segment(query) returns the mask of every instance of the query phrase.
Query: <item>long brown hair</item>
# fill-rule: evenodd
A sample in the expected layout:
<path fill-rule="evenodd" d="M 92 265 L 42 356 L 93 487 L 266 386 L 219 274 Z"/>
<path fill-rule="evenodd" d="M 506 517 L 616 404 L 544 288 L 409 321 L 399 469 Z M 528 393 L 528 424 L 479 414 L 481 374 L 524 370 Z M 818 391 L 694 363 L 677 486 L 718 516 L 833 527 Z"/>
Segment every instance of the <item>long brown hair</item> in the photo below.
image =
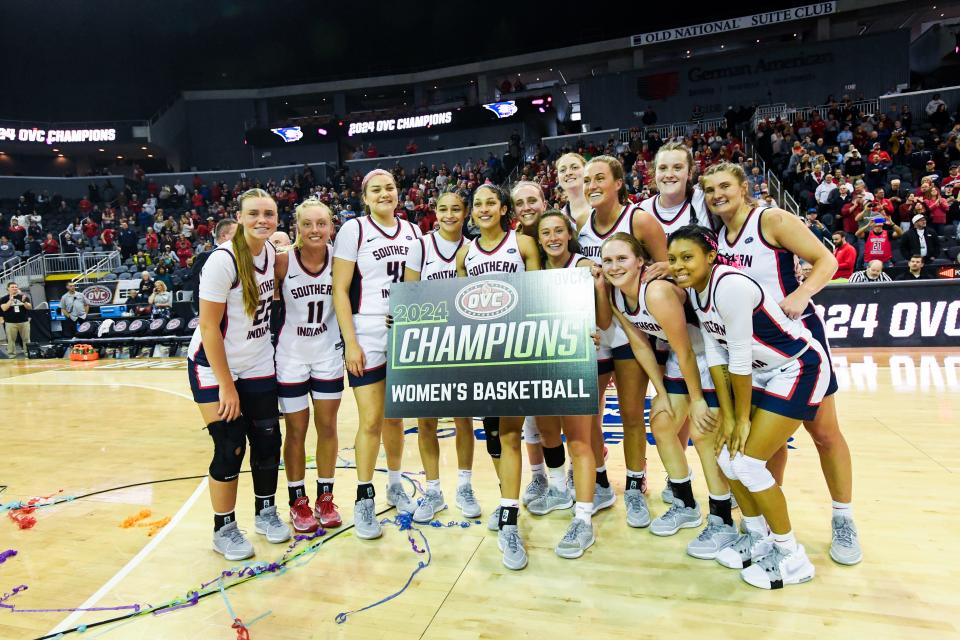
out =
<path fill-rule="evenodd" d="M 618 191 L 618 200 L 621 205 L 627 204 L 628 198 L 628 193 L 625 181 L 625 175 L 623 165 L 618 159 L 608 155 L 600 155 L 594 157 L 588 161 L 584 169 L 591 164 L 601 162 L 605 163 L 608 167 L 614 180 L 621 180 L 621 186 Z"/>
<path fill-rule="evenodd" d="M 253 318 L 256 314 L 260 301 L 260 297 L 255 275 L 253 256 L 245 237 L 244 226 L 241 218 L 232 241 L 232 246 L 236 260 L 237 272 L 237 278 L 242 287 L 244 310 L 248 317 Z M 238 197 L 239 208 L 238 219 L 242 213 L 244 202 L 249 199 L 256 198 L 265 198 L 276 204 L 271 195 L 263 189 L 257 188 L 251 188 Z"/>

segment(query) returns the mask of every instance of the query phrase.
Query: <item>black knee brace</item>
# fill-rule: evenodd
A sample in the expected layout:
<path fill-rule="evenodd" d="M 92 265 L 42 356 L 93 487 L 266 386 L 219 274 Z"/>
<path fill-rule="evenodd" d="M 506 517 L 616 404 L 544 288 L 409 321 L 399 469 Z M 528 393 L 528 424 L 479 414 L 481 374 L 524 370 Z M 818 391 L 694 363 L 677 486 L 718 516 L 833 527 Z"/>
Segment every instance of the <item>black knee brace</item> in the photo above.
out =
<path fill-rule="evenodd" d="M 208 471 L 211 478 L 217 481 L 224 482 L 236 479 L 239 475 L 246 447 L 246 423 L 241 419 L 227 423 L 222 421 L 210 423 L 207 429 L 214 442 L 214 454 Z"/>
<path fill-rule="evenodd" d="M 281 456 L 282 439 L 280 431 L 278 417 L 273 418 L 249 419 L 249 435 L 251 447 L 250 465 L 252 470 L 275 471 L 279 468 Z"/>
<path fill-rule="evenodd" d="M 491 458 L 498 459 L 501 457 L 501 444 L 499 434 L 499 429 L 500 421 L 499 417 L 483 417 L 483 426 L 487 451 Z"/>

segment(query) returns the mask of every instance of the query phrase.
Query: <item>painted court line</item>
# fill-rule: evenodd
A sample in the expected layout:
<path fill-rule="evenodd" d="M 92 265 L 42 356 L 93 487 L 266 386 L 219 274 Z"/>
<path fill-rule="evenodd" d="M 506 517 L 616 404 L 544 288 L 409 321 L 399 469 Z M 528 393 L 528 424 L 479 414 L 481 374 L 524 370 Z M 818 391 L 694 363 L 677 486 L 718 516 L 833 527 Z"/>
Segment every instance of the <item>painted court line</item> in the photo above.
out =
<path fill-rule="evenodd" d="M 192 494 L 175 514 L 167 525 L 135 556 L 100 588 L 77 608 L 86 609 L 94 606 L 148 556 L 165 538 L 175 527 L 191 508 L 207 487 L 207 479 L 203 478 Z M 59 624 L 46 635 L 52 635 L 73 627 L 85 612 L 81 611 L 75 611 L 69 615 Z"/>
<path fill-rule="evenodd" d="M 94 606 L 148 556 L 178 524 L 207 488 L 207 479 L 203 478 L 192 494 L 174 515 L 168 524 L 164 527 L 123 567 L 82 604 L 77 609 L 87 609 Z M 181 397 L 193 401 L 192 396 L 185 393 L 149 385 L 125 383 L 50 382 L 40 382 L 25 380 L 17 382 L 18 378 L 0 379 L 0 385 L 14 386 L 18 385 L 41 386 L 120 386 L 141 388 L 158 391 Z M 75 611 L 69 615 L 46 635 L 53 635 L 73 627 L 86 611 Z"/>

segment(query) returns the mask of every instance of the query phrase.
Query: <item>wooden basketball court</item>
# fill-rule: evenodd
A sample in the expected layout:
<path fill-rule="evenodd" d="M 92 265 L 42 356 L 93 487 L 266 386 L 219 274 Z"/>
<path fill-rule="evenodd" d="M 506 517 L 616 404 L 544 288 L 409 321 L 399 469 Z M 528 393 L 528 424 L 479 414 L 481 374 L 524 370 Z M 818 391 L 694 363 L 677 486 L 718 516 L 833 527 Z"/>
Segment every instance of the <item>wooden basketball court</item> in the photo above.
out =
<path fill-rule="evenodd" d="M 960 351 L 837 351 L 835 362 L 841 385 L 837 408 L 854 457 L 855 514 L 866 559 L 857 567 L 838 566 L 829 559 L 830 502 L 814 446 L 804 431 L 797 434 L 787 472 L 786 489 L 795 529 L 818 571 L 814 582 L 768 593 L 745 585 L 735 571 L 685 555 L 692 529 L 666 539 L 626 527 L 622 502 L 595 517 L 598 541 L 580 560 L 561 560 L 552 552 L 571 515 L 567 511 L 536 519 L 522 510 L 520 526 L 531 558 L 528 569 L 513 573 L 502 566 L 494 535 L 484 524 L 498 497 L 495 476 L 482 444 L 476 448 L 474 485 L 484 509 L 480 524 L 466 522 L 453 503 L 456 469 L 453 438 L 441 440 L 442 478 L 449 507 L 435 524 L 403 530 L 389 523 L 381 540 L 363 541 L 338 530 L 292 545 L 272 545 L 254 533 L 250 475 L 242 475 L 237 513 L 258 551 L 249 564 L 233 566 L 211 550 L 211 511 L 204 478 L 212 447 L 189 393 L 183 360 L 109 360 L 96 363 L 66 363 L 61 360 L 0 362 L 0 410 L 3 438 L 0 504 L 0 638 L 62 637 L 155 638 L 239 638 L 244 634 L 231 626 L 239 617 L 251 638 L 589 638 L 690 637 L 855 638 L 916 640 L 960 637 L 960 547 L 957 543 L 960 444 L 954 433 L 960 421 Z M 339 469 L 335 494 L 347 527 L 352 521 L 355 472 Z M 340 447 L 352 446 L 357 411 L 348 390 L 340 412 Z M 652 516 L 661 514 L 662 465 L 651 447 L 649 461 Z M 610 478 L 621 495 L 624 470 L 614 425 L 610 430 Z M 422 481 L 415 435 L 407 436 L 404 469 Z M 35 497 L 67 501 L 26 513 L 9 508 Z M 21 530 L 10 516 L 37 518 L 34 527 Z M 386 474 L 376 475 L 380 508 Z M 698 472 L 696 492 L 703 501 L 706 489 Z M 277 502 L 286 504 L 282 471 Z M 150 523 L 171 519 L 150 536 Z M 138 612 L 135 616 L 107 624 L 95 623 Z M 350 449 L 340 452 L 344 462 L 353 461 Z M 312 495 L 315 472 L 307 470 Z M 391 509 L 380 517 L 397 519 Z"/>

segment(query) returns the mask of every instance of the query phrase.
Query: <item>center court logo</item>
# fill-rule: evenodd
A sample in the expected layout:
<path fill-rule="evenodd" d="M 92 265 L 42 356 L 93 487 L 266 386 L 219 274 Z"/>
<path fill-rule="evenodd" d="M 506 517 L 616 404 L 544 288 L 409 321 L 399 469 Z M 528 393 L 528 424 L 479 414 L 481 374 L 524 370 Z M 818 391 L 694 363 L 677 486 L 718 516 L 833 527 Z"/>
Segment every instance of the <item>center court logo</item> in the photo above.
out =
<path fill-rule="evenodd" d="M 487 320 L 503 316 L 513 310 L 518 302 L 518 293 L 514 287 L 504 282 L 495 280 L 471 283 L 460 290 L 456 296 L 456 308 L 461 315 L 469 319 L 480 320 Z"/>

